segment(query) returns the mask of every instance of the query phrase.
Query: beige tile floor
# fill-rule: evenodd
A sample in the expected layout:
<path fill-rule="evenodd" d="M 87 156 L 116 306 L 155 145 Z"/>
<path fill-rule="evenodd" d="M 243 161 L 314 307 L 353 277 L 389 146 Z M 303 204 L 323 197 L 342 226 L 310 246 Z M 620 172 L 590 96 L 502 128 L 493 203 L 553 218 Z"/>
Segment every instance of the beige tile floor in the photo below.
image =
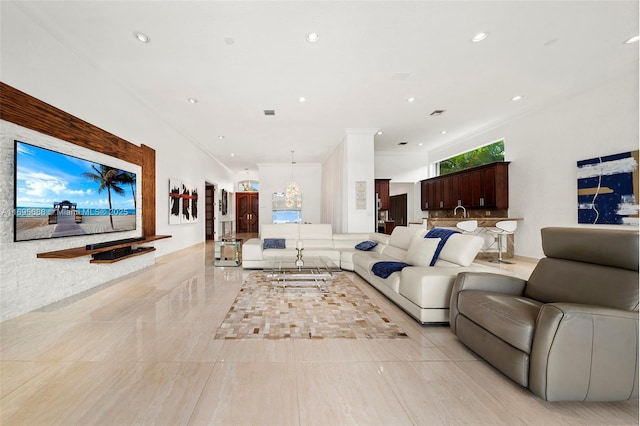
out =
<path fill-rule="evenodd" d="M 328 340 L 222 341 L 212 339 L 248 272 L 238 268 L 214 268 L 212 247 L 210 243 L 159 259 L 155 266 L 94 290 L 0 324 L 0 425 L 127 425 L 131 424 L 202 425 L 208 424 L 321 425 L 353 424 L 418 425 L 445 424 L 595 424 L 638 424 L 638 402 L 606 403 L 546 403 L 514 384 L 461 345 L 446 326 L 420 326 L 355 275 L 348 275 L 409 334 L 410 339 L 380 340 Z M 534 264 L 520 261 L 509 270 L 527 276 Z"/>

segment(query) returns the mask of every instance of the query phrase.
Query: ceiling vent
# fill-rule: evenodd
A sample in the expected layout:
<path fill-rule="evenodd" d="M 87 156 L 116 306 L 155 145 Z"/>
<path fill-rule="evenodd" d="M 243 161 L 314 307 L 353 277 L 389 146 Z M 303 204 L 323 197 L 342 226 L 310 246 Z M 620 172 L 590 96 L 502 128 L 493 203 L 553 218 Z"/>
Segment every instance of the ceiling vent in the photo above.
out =
<path fill-rule="evenodd" d="M 437 116 L 441 115 L 446 111 L 444 110 L 435 110 L 429 115 L 433 116 Z"/>
<path fill-rule="evenodd" d="M 275 114 L 275 110 L 264 110 L 264 115 L 267 116 L 274 116 Z"/>

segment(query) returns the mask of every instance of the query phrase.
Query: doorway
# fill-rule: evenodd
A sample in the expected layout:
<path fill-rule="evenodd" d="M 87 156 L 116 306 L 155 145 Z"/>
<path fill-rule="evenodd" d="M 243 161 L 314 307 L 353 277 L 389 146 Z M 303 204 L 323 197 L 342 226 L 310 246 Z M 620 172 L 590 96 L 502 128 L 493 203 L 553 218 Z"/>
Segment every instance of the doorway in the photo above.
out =
<path fill-rule="evenodd" d="M 394 195 L 390 197 L 389 214 L 388 220 L 390 221 L 393 220 L 395 226 L 407 226 L 407 194 Z"/>
<path fill-rule="evenodd" d="M 205 240 L 215 240 L 215 185 L 205 183 Z"/>
<path fill-rule="evenodd" d="M 236 233 L 258 233 L 259 215 L 259 192 L 236 192 L 236 222 L 237 226 Z"/>

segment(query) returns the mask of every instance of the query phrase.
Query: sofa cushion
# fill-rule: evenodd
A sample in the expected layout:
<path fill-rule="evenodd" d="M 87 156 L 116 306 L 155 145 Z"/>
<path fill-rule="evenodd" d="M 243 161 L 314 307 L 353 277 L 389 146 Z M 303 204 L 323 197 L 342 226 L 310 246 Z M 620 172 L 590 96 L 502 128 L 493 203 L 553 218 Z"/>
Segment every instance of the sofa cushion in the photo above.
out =
<path fill-rule="evenodd" d="M 284 224 L 262 224 L 260 234 L 261 239 L 276 238 L 283 238 L 289 240 L 299 240 L 299 230 L 300 224 L 294 223 L 286 223 Z"/>
<path fill-rule="evenodd" d="M 367 240 L 357 244 L 354 249 L 365 251 L 369 251 L 373 249 L 374 247 L 378 245 L 378 243 L 376 242 Z"/>
<path fill-rule="evenodd" d="M 272 259 L 278 257 L 284 257 L 295 258 L 297 254 L 296 249 L 290 248 L 284 249 L 263 249 L 262 254 L 262 259 L 265 260 Z M 246 257 L 243 252 L 243 258 L 247 258 Z"/>
<path fill-rule="evenodd" d="M 374 264 L 379 261 L 390 260 L 390 259 L 381 254 L 377 253 L 374 251 L 365 252 L 361 251 L 354 251 L 353 255 L 352 253 L 352 258 L 354 266 L 358 266 L 365 271 L 370 272 L 373 265 Z"/>
<path fill-rule="evenodd" d="M 300 224 L 299 227 L 299 239 L 304 241 L 319 240 L 332 240 L 333 236 L 332 226 L 329 224 Z"/>
<path fill-rule="evenodd" d="M 283 238 L 268 238 L 263 240 L 263 249 L 284 249 L 286 248 L 285 243 L 286 240 Z"/>
<path fill-rule="evenodd" d="M 345 249 L 354 249 L 354 246 L 358 243 L 367 240 L 372 240 L 369 233 L 352 233 L 338 234 L 334 233 L 332 238 L 333 240 L 333 247 L 340 250 Z"/>
<path fill-rule="evenodd" d="M 461 233 L 459 231 L 450 229 L 440 228 L 433 228 L 426 233 L 425 238 L 430 239 L 439 239 L 439 242 L 430 262 L 429 266 L 434 266 L 443 248 L 447 242 L 449 238 L 455 234 Z"/>
<path fill-rule="evenodd" d="M 389 238 L 389 245 L 396 247 L 400 249 L 407 250 L 411 244 L 411 243 L 416 235 L 423 237 L 426 233 L 426 229 L 410 227 L 403 226 L 396 226 L 393 230 Z"/>
<path fill-rule="evenodd" d="M 427 238 L 415 237 L 407 251 L 406 263 L 416 266 L 432 266 L 431 264 L 432 260 L 441 241 L 441 238 Z"/>
<path fill-rule="evenodd" d="M 440 253 L 438 261 L 442 260 L 462 266 L 469 266 L 474 260 L 484 243 L 483 238 L 473 235 L 462 234 L 458 233 L 450 236 Z M 435 266 L 438 266 L 437 261 Z"/>
<path fill-rule="evenodd" d="M 466 290 L 458 293 L 458 308 L 461 314 L 499 338 L 529 355 L 531 348 L 536 320 L 539 311 L 543 303 L 532 299 L 504 294 L 485 291 Z"/>

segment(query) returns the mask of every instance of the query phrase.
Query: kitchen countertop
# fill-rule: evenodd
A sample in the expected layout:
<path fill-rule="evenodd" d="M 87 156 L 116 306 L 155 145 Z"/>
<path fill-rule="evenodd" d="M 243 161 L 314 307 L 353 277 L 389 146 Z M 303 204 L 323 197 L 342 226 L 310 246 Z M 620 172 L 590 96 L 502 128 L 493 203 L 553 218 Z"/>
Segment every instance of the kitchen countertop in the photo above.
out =
<path fill-rule="evenodd" d="M 458 222 L 476 220 L 479 228 L 494 227 L 496 223 L 500 221 L 510 220 L 521 221 L 525 218 L 517 217 L 469 217 L 465 218 L 455 217 L 443 217 L 439 218 L 423 218 L 427 223 L 427 229 L 436 226 L 444 226 L 455 227 Z"/>
<path fill-rule="evenodd" d="M 515 220 L 517 221 L 524 220 L 524 218 L 516 217 L 468 217 L 464 218 L 460 217 L 436 217 L 432 218 L 423 218 L 429 222 L 458 222 L 463 221 L 476 220 L 479 222 L 483 221 L 487 221 L 496 222 L 506 220 Z"/>

